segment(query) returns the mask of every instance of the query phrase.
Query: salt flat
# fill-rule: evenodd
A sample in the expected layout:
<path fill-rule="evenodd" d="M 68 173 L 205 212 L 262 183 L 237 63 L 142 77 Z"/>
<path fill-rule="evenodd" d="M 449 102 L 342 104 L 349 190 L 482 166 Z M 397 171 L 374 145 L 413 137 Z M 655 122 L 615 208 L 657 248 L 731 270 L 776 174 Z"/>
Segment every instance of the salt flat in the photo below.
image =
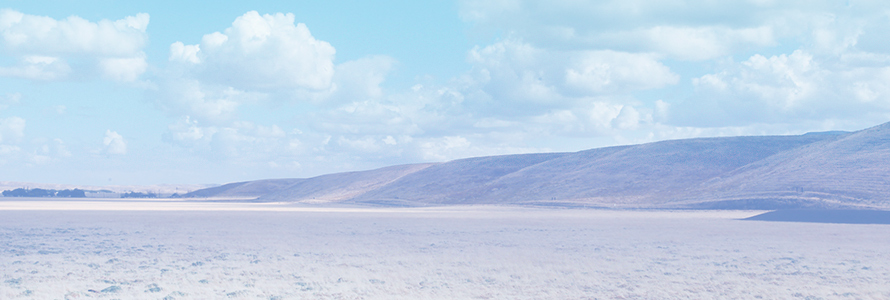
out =
<path fill-rule="evenodd" d="M 746 221 L 737 220 L 760 213 L 756 211 L 625 211 L 477 206 L 426 208 L 303 207 L 284 204 L 124 201 L 0 201 L 0 299 L 511 299 L 890 299 L 890 243 L 886 242 L 890 226 Z"/>

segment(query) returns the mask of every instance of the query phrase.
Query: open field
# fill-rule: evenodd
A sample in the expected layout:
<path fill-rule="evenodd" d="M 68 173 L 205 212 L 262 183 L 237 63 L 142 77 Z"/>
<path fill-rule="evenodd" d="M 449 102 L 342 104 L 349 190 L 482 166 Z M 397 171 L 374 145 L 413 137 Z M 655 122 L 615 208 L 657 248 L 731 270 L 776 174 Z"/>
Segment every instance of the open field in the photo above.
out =
<path fill-rule="evenodd" d="M 879 299 L 890 297 L 890 243 L 886 242 L 890 226 L 747 221 L 736 220 L 754 215 L 759 211 L 624 211 L 476 206 L 429 208 L 304 207 L 271 203 L 262 204 L 124 201 L 53 201 L 16 199 L 0 201 L 0 299 L 483 299 Z"/>

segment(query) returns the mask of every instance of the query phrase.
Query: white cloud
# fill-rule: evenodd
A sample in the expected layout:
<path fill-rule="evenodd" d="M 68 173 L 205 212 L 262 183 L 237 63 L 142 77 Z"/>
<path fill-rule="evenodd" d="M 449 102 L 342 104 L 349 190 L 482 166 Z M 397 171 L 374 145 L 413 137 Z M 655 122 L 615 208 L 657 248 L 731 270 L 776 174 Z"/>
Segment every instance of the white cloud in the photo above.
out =
<path fill-rule="evenodd" d="M 178 121 L 168 126 L 168 131 L 164 134 L 164 139 L 169 142 L 190 148 L 195 148 L 196 144 L 201 143 L 209 143 L 210 140 L 215 132 L 217 131 L 215 127 L 206 127 L 200 126 L 196 120 L 192 120 L 190 116 L 184 116 Z"/>
<path fill-rule="evenodd" d="M 0 143 L 16 143 L 24 136 L 25 120 L 19 117 L 10 117 L 8 118 L 0 119 Z"/>
<path fill-rule="evenodd" d="M 423 115 L 404 106 L 400 103 L 390 103 L 386 104 L 376 101 L 365 100 L 352 102 L 340 106 L 334 109 L 320 113 L 311 115 L 311 126 L 319 131 L 332 134 L 363 135 L 371 134 L 378 135 L 383 134 L 410 135 L 420 133 L 420 129 L 416 123 L 415 117 L 423 118 Z"/>
<path fill-rule="evenodd" d="M 476 79 L 492 101 L 521 101 L 524 95 L 535 95 L 530 89 L 544 86 L 550 94 L 542 98 L 556 101 L 548 105 L 522 108 L 526 111 L 548 111 L 534 118 L 541 126 L 566 132 L 594 132 L 629 136 L 641 131 L 672 131 L 671 126 L 682 128 L 702 127 L 701 134 L 717 134 L 712 128 L 734 128 L 735 132 L 756 133 L 749 128 L 770 128 L 774 134 L 798 124 L 815 124 L 825 129 L 825 119 L 848 130 L 885 122 L 890 113 L 890 62 L 885 41 L 889 5 L 884 2 L 853 2 L 844 4 L 828 1 L 631 1 L 515 0 L 499 2 L 464 0 L 459 2 L 461 17 L 473 26 L 474 33 L 489 37 L 506 36 L 506 40 L 521 41 L 523 48 L 535 51 L 517 51 L 516 57 L 546 59 L 498 59 L 494 62 L 470 58 L 483 72 Z M 636 72 L 622 85 L 609 73 L 619 59 L 608 57 L 600 61 L 578 59 L 577 53 L 611 53 L 638 56 L 623 65 L 628 69 L 650 71 Z M 549 77 L 552 66 L 565 66 L 565 88 Z M 495 70 L 506 70 L 505 74 L 532 74 L 537 81 L 521 80 L 523 76 L 516 76 L 505 85 Z M 589 127 L 574 120 L 572 126 L 550 126 L 568 119 L 591 120 Z M 560 55 L 574 59 L 569 63 L 557 59 Z M 660 73 L 662 81 L 644 76 Z M 650 88 L 657 93 L 638 93 Z M 495 87 L 517 94 L 501 93 Z M 691 91 L 684 82 L 692 82 Z"/>
<path fill-rule="evenodd" d="M 510 38 L 485 47 L 477 47 L 470 51 L 469 60 L 474 66 L 473 71 L 455 88 L 462 100 L 450 111 L 438 110 L 449 114 L 442 119 L 462 120 L 475 127 L 475 133 L 487 132 L 509 137 L 514 143 L 524 143 L 543 134 L 578 137 L 585 135 L 601 136 L 616 134 L 616 130 L 636 130 L 654 122 L 655 103 L 645 105 L 632 96 L 641 91 L 664 88 L 679 83 L 681 77 L 658 60 L 658 55 L 643 53 L 632 53 L 607 50 L 558 50 L 535 47 L 519 40 Z"/>
<path fill-rule="evenodd" d="M 166 141 L 207 156 L 241 163 L 260 162 L 266 163 L 270 160 L 292 157 L 288 152 L 297 151 L 301 147 L 295 133 L 288 133 L 276 125 L 267 126 L 245 121 L 235 121 L 225 126 L 203 125 L 187 116 L 168 126 L 168 131 L 163 135 Z"/>
<path fill-rule="evenodd" d="M 4 9 L 0 11 L 0 47 L 8 54 L 18 58 L 20 64 L 9 67 L 0 67 L 0 76 L 18 77 L 36 80 L 57 80 L 66 78 L 73 71 L 68 62 L 69 60 L 84 61 L 86 65 L 94 65 L 104 75 L 114 80 L 125 81 L 133 81 L 146 71 L 145 55 L 142 51 L 148 40 L 146 29 L 149 22 L 149 15 L 142 13 L 115 21 L 107 20 L 92 22 L 76 16 L 72 16 L 62 20 L 25 14 L 14 10 Z"/>
<path fill-rule="evenodd" d="M 576 63 L 567 66 L 565 81 L 569 87 L 595 94 L 606 92 L 621 92 L 659 88 L 679 82 L 679 76 L 670 71 L 668 67 L 660 63 L 651 55 L 626 53 L 610 51 L 591 51 L 577 54 Z"/>
<path fill-rule="evenodd" d="M 53 139 L 53 147 L 55 151 L 56 155 L 60 156 L 61 157 L 71 157 L 72 155 L 63 141 L 63 140 L 56 138 L 57 139 Z"/>
<path fill-rule="evenodd" d="M 735 126 L 754 123 L 781 123 L 790 124 L 831 119 L 847 119 L 861 123 L 860 128 L 886 121 L 886 117 L 890 112 L 890 84 L 885 80 L 890 79 L 890 63 L 877 56 L 860 56 L 861 59 L 875 58 L 870 63 L 864 64 L 860 61 L 847 62 L 839 61 L 831 56 L 815 55 L 803 50 L 797 50 L 789 55 L 783 54 L 769 57 L 757 54 L 741 62 L 731 62 L 723 66 L 719 72 L 704 75 L 692 80 L 695 90 L 693 101 L 670 104 L 670 123 L 695 126 Z"/>
<path fill-rule="evenodd" d="M 485 47 L 477 47 L 470 51 L 469 60 L 474 66 L 472 84 L 476 85 L 498 104 L 512 103 L 513 107 L 507 111 L 511 114 L 528 114 L 537 110 L 549 108 L 562 108 L 574 106 L 583 97 L 606 95 L 625 95 L 636 91 L 659 88 L 679 82 L 679 76 L 657 60 L 654 55 L 609 51 L 569 51 L 542 49 L 516 39 L 506 39 Z M 503 106 L 496 106 L 491 111 L 503 110 Z"/>
<path fill-rule="evenodd" d="M 660 99 L 655 101 L 655 112 L 654 116 L 658 122 L 663 122 L 667 120 L 668 120 L 670 113 L 670 104 Z"/>
<path fill-rule="evenodd" d="M 334 72 L 333 62 L 335 50 L 329 43 L 315 39 L 303 23 L 294 24 L 294 15 L 281 13 L 261 15 L 254 10 L 239 17 L 223 33 L 217 32 L 205 35 L 199 45 L 186 45 L 180 42 L 173 43 L 170 48 L 170 60 L 188 64 L 200 79 L 245 90 L 258 89 L 262 90 L 293 89 L 316 91 L 329 89 Z"/>
<path fill-rule="evenodd" d="M 482 89 L 494 98 L 519 102 L 546 103 L 560 100 L 553 81 L 560 73 L 559 66 L 565 64 L 561 62 L 550 63 L 547 53 L 519 40 L 507 39 L 482 48 L 477 47 L 469 52 L 469 62 L 474 65 L 476 80 L 483 85 Z M 564 57 L 556 56 L 551 60 L 564 59 Z"/>
<path fill-rule="evenodd" d="M 176 42 L 170 45 L 170 54 L 169 59 L 170 61 L 185 62 L 193 64 L 197 64 L 201 62 L 200 58 L 198 58 L 198 53 L 200 50 L 200 45 L 185 45 L 181 42 Z"/>
<path fill-rule="evenodd" d="M 441 138 L 425 142 L 420 145 L 422 151 L 422 157 L 427 160 L 434 161 L 445 161 L 457 157 L 466 157 L 466 152 L 470 151 L 471 143 L 466 138 L 459 136 L 446 136 Z"/>
<path fill-rule="evenodd" d="M 116 21 L 102 20 L 94 23 L 74 15 L 63 20 L 57 20 L 47 17 L 30 15 L 4 8 L 0 13 L 0 40 L 6 50 L 13 53 L 46 55 L 89 54 L 109 57 L 122 57 L 134 55 L 140 52 L 147 41 L 146 29 L 149 22 L 149 15 L 142 13 Z"/>
<path fill-rule="evenodd" d="M 160 105 L 179 121 L 169 126 L 165 141 L 221 161 L 276 167 L 289 165 L 330 170 L 376 167 L 389 162 L 439 161 L 470 156 L 528 152 L 553 148 L 562 151 L 663 139 L 721 135 L 798 133 L 809 128 L 835 129 L 831 123 L 849 125 L 865 107 L 870 109 L 867 124 L 890 113 L 890 55 L 862 50 L 863 41 L 876 35 L 852 12 L 826 2 L 804 3 L 749 1 L 535 1 L 531 0 L 461 1 L 461 17 L 472 23 L 474 33 L 494 42 L 477 46 L 467 52 L 468 71 L 444 83 L 420 78 L 412 88 L 396 92 L 383 86 L 391 69 L 398 64 L 393 57 L 373 56 L 333 65 L 334 47 L 313 37 L 305 25 L 296 23 L 292 15 L 245 13 L 227 29 L 205 35 L 199 42 L 170 44 L 171 81 L 162 84 Z M 257 119 L 265 109 L 274 121 Z"/>
<path fill-rule="evenodd" d="M 104 137 L 103 141 L 104 149 L 104 153 L 118 155 L 123 155 L 127 153 L 127 146 L 126 142 L 122 136 L 115 131 L 107 130 Z"/>
<path fill-rule="evenodd" d="M 756 55 L 720 73 L 706 75 L 693 79 L 693 84 L 700 90 L 704 92 L 708 91 L 726 95 L 736 93 L 741 94 L 739 98 L 747 98 L 753 101 L 760 101 L 765 109 L 790 110 L 813 98 L 828 74 L 825 70 L 821 68 L 811 55 L 799 50 L 789 55 L 782 55 L 767 57 Z"/>
<path fill-rule="evenodd" d="M 361 101 L 383 97 L 383 91 L 379 84 L 384 82 L 387 74 L 397 62 L 393 58 L 385 56 L 371 56 L 352 61 L 348 61 L 336 66 L 336 71 L 333 78 L 334 86 L 332 92 L 325 100 L 333 100 L 337 102 L 350 101 Z"/>
<path fill-rule="evenodd" d="M 0 144 L 0 165 L 5 164 L 6 160 L 2 158 L 9 156 L 11 156 L 20 152 L 21 148 L 17 146 L 13 146 Z"/>
<path fill-rule="evenodd" d="M 740 77 L 734 78 L 734 83 L 741 85 L 734 88 L 750 91 L 759 98 L 778 105 L 781 109 L 789 109 L 814 96 L 818 88 L 818 83 L 824 79 L 825 73 L 817 64 L 811 55 L 799 50 L 789 55 L 773 56 L 769 58 L 756 54 L 743 63 Z"/>
<path fill-rule="evenodd" d="M 29 166 L 46 164 L 58 159 L 72 156 L 66 145 L 62 140 L 57 138 L 50 140 L 41 137 L 33 138 L 29 138 L 27 142 L 24 142 L 26 121 L 19 117 L 12 117 L 0 119 L 0 165 L 5 165 L 13 161 L 13 167 L 22 166 L 29 167 Z"/>
<path fill-rule="evenodd" d="M 22 97 L 21 93 L 7 93 L 7 94 L 0 96 L 0 109 L 4 109 L 12 105 L 19 103 Z"/>
<path fill-rule="evenodd" d="M 503 1 L 461 0 L 459 4 L 460 16 L 473 26 L 475 33 L 494 36 L 506 33 L 520 37 L 531 44 L 552 49 L 609 49 L 622 52 L 651 53 L 682 60 L 697 61 L 739 55 L 749 56 L 752 52 L 776 46 L 803 43 L 812 51 L 838 53 L 855 45 L 867 32 L 869 22 L 885 28 L 887 3 L 862 1 L 845 5 L 832 1 L 756 1 L 740 0 L 715 2 L 707 0 L 669 1 L 636 0 L 632 1 L 518 0 Z M 872 40 L 883 39 L 879 28 Z"/>
<path fill-rule="evenodd" d="M 636 129 L 640 126 L 641 116 L 639 112 L 631 106 L 623 106 L 618 115 L 612 121 L 613 127 L 620 129 L 626 129 L 631 130 Z"/>
<path fill-rule="evenodd" d="M 134 57 L 124 58 L 106 58 L 100 59 L 98 65 L 103 74 L 108 78 L 116 81 L 125 82 L 132 82 L 138 79 L 140 75 L 144 73 L 148 67 L 145 54 L 141 52 Z"/>
<path fill-rule="evenodd" d="M 17 77 L 29 79 L 46 81 L 66 78 L 71 71 L 71 67 L 63 60 L 57 57 L 39 56 L 25 56 L 20 58 L 18 66 L 4 67 L 0 67 L 0 76 L 9 77 Z"/>
<path fill-rule="evenodd" d="M 237 108 L 244 103 L 250 103 L 264 96 L 246 92 L 230 87 L 208 84 L 193 79 L 179 78 L 163 82 L 162 86 L 156 91 L 154 96 L 157 104 L 164 110 L 175 116 L 190 116 L 198 121 L 219 124 L 234 120 Z"/>
<path fill-rule="evenodd" d="M 393 145 L 409 139 L 418 129 L 397 104 L 387 102 L 381 85 L 396 62 L 392 57 L 374 55 L 333 65 L 335 49 L 326 42 L 315 39 L 304 24 L 296 23 L 292 14 L 260 14 L 253 11 L 240 16 L 225 30 L 204 35 L 199 44 L 188 45 L 181 42 L 171 43 L 169 58 L 172 67 L 165 73 L 167 77 L 154 92 L 155 104 L 179 120 L 168 127 L 163 140 L 189 151 L 229 163 L 259 166 L 306 166 L 300 160 L 319 161 L 334 157 L 346 166 L 356 160 L 350 152 L 387 156 Z M 268 113 L 277 116 L 285 114 L 279 107 L 294 105 L 314 105 L 308 112 L 294 111 L 296 122 L 307 129 L 283 131 L 278 125 L 258 125 L 259 121 L 238 113 L 247 110 L 275 110 Z"/>
<path fill-rule="evenodd" d="M 811 28 L 810 35 L 812 51 L 818 53 L 823 53 L 836 55 L 844 52 L 854 47 L 858 43 L 859 39 L 864 33 L 865 20 L 859 19 L 851 19 L 847 16 L 839 15 L 833 13 L 829 13 L 813 17 L 810 23 Z"/>
<path fill-rule="evenodd" d="M 774 45 L 775 41 L 771 26 L 762 26 L 754 28 L 743 28 L 737 29 L 711 26 L 695 27 L 656 26 L 645 30 L 641 37 L 649 41 L 651 50 L 684 60 L 706 60 L 729 55 L 738 49 L 762 47 Z"/>

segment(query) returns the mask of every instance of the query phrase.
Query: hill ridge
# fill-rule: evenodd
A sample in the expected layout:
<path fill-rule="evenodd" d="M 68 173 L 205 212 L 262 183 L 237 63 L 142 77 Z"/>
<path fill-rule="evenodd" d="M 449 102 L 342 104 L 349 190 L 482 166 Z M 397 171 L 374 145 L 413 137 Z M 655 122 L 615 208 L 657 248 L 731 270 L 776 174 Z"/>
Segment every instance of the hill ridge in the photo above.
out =
<path fill-rule="evenodd" d="M 573 152 L 518 154 L 467 158 L 439 163 L 400 165 L 365 171 L 329 174 L 305 179 L 293 179 L 285 186 L 280 180 L 253 181 L 255 186 L 266 185 L 269 189 L 257 195 L 256 201 L 279 201 L 305 203 L 338 203 L 417 206 L 471 204 L 553 205 L 628 208 L 739 208 L 752 209 L 814 207 L 841 208 L 888 208 L 887 198 L 890 192 L 890 168 L 885 163 L 890 160 L 890 122 L 855 132 L 826 132 L 797 135 L 716 137 L 669 140 L 641 144 L 597 148 Z M 252 186 L 250 182 L 231 187 L 230 193 Z"/>

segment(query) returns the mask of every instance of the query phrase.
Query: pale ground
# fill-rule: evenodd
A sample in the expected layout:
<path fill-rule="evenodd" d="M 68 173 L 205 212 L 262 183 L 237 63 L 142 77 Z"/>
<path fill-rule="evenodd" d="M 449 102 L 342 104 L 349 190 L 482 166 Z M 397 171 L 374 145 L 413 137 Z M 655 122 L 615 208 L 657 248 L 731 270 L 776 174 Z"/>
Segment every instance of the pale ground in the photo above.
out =
<path fill-rule="evenodd" d="M 7 201 L 0 198 L 0 299 L 758 299 L 890 299 L 890 226 L 742 221 L 736 219 L 758 214 L 751 211 L 691 211 L 669 212 L 548 209 L 480 206 L 476 207 L 370 209 L 366 208 L 304 208 L 279 204 L 200 203 L 124 201 Z"/>

